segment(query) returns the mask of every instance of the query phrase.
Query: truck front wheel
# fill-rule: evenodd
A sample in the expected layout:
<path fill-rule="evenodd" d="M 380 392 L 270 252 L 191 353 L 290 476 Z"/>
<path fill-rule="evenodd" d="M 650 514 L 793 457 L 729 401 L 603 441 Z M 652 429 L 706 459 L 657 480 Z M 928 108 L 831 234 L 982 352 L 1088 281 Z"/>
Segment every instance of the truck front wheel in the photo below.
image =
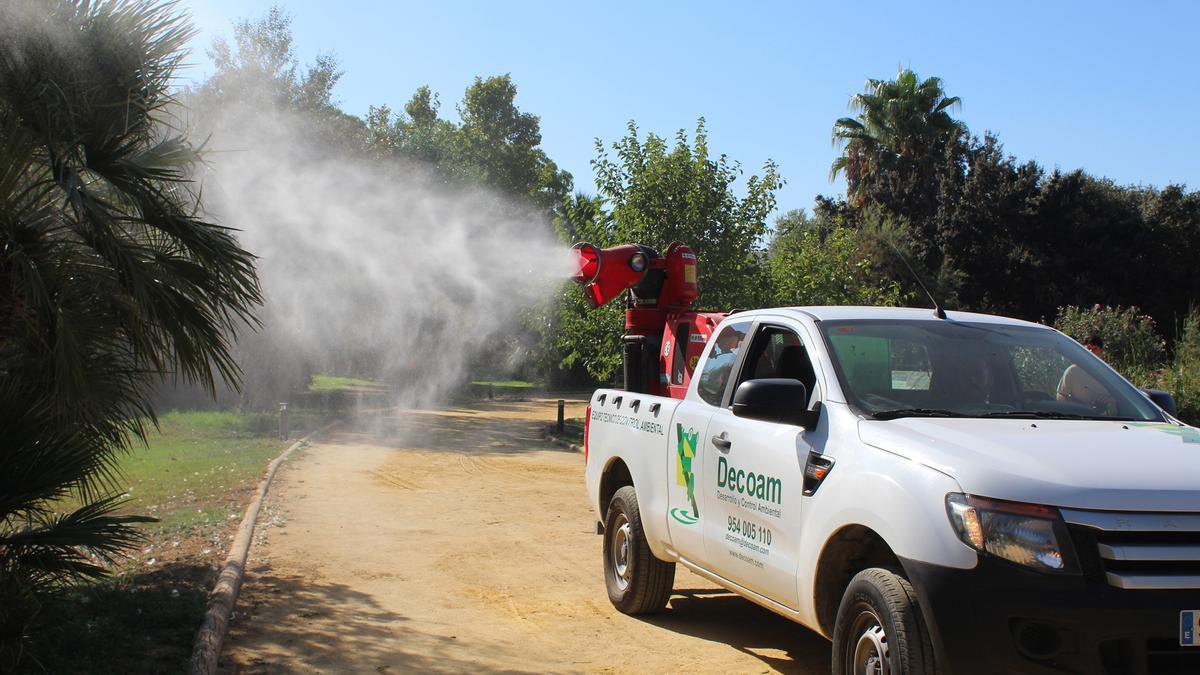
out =
<path fill-rule="evenodd" d="M 935 659 L 928 631 L 921 613 L 916 594 L 911 585 L 903 576 L 884 568 L 871 568 L 858 573 L 851 581 L 839 606 L 833 634 L 833 672 L 837 675 L 931 675 L 936 673 Z"/>
<path fill-rule="evenodd" d="M 607 590 L 611 602 L 620 612 L 633 615 L 657 612 L 665 606 L 672 592 L 676 564 L 658 560 L 649 549 L 642 526 L 636 493 L 632 486 L 625 486 L 616 491 L 610 502 L 606 516 L 604 540 L 604 568 Z"/>

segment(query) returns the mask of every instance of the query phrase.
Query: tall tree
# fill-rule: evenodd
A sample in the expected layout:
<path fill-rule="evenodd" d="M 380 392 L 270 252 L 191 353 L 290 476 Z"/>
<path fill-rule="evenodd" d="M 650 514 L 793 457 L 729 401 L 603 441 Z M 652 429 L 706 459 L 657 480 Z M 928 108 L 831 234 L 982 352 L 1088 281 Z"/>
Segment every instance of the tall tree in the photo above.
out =
<path fill-rule="evenodd" d="M 485 78 L 479 77 L 467 88 L 457 109 L 462 122 L 457 124 L 441 118 L 439 97 L 426 86 L 419 87 L 400 114 L 385 106 L 372 107 L 368 113 L 367 124 L 371 147 L 377 154 L 421 161 L 434 167 L 445 180 L 454 184 L 482 184 L 507 197 L 551 212 L 557 209 L 574 188 L 571 175 L 557 166 L 541 149 L 540 117 L 520 110 L 516 104 L 517 87 L 508 74 Z"/>
<path fill-rule="evenodd" d="M 463 122 L 461 129 L 463 160 L 475 170 L 482 181 L 507 193 L 525 195 L 538 205 L 548 209 L 559 204 L 570 192 L 572 185 L 571 174 L 559 170 L 540 148 L 541 141 L 540 120 L 537 116 L 520 111 L 515 104 L 517 89 L 510 76 L 506 74 L 485 79 L 478 77 L 467 89 L 458 110 Z"/>
<path fill-rule="evenodd" d="M 1013 289 L 1037 287 L 1045 264 L 1043 242 L 1047 234 L 1036 214 L 1036 204 L 1043 172 L 1034 162 L 1018 164 L 1014 157 L 1004 155 L 1002 146 L 995 136 L 988 134 L 982 139 L 972 138 L 964 145 L 966 171 L 960 180 L 944 182 L 937 196 L 938 205 L 933 237 L 939 250 L 943 274 L 959 281 L 953 289 L 943 288 L 945 302 L 980 311 L 994 311 L 1038 318 L 1037 309 L 1030 304 L 1046 299 L 1044 294 L 1013 293 Z"/>
<path fill-rule="evenodd" d="M 234 26 L 234 39 L 232 44 L 222 38 L 216 39 L 208 53 L 215 66 L 215 73 L 186 97 L 187 105 L 198 110 L 201 117 L 210 117 L 217 111 L 228 115 L 231 109 L 244 114 L 268 114 L 280 110 L 302 113 L 309 122 L 310 135 L 336 149 L 357 151 L 367 142 L 364 121 L 340 111 L 333 97 L 333 91 L 342 75 L 335 57 L 330 54 L 319 55 L 312 63 L 301 66 L 294 52 L 290 15 L 275 5 L 262 18 L 238 20 Z"/>
<path fill-rule="evenodd" d="M 948 146 L 962 137 L 966 128 L 948 113 L 960 104 L 960 98 L 946 96 L 941 79 L 933 77 L 922 80 L 911 70 L 901 69 L 894 80 L 868 79 L 863 93 L 852 96 L 850 106 L 857 115 L 838 119 L 833 126 L 833 144 L 842 147 L 842 154 L 831 164 L 831 180 L 841 173 L 846 175 L 849 196 L 853 204 L 860 205 L 869 200 L 886 206 L 900 214 L 912 218 L 932 213 L 934 205 L 931 197 L 936 191 L 934 178 Z"/>
<path fill-rule="evenodd" d="M 0 642 L 0 671 L 12 662 L 47 596 L 64 584 L 104 573 L 103 564 L 136 541 L 135 517 L 120 515 L 114 458 L 144 436 L 154 414 L 149 400 L 151 382 L 165 374 L 213 388 L 217 380 L 238 380 L 229 340 L 261 299 L 252 255 L 242 249 L 231 231 L 198 217 L 198 194 L 188 179 L 198 153 L 186 136 L 171 126 L 171 81 L 193 31 L 173 4 L 142 1 L 95 3 L 66 0 L 17 0 L 0 5 Z M 57 503 L 71 496 L 84 506 L 61 514 Z"/>

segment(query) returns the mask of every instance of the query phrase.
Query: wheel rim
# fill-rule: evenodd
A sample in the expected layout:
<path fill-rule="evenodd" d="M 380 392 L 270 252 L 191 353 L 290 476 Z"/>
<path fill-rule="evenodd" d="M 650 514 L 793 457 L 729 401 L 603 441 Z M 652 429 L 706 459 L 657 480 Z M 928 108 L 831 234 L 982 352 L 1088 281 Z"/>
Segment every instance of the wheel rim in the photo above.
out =
<path fill-rule="evenodd" d="M 863 610 L 854 622 L 850 635 L 858 635 L 857 639 L 852 648 L 852 655 L 848 662 L 848 675 L 890 675 L 891 671 L 888 656 L 887 636 L 882 622 L 873 610 Z"/>
<path fill-rule="evenodd" d="M 620 590 L 626 589 L 629 585 L 632 573 L 632 558 L 630 554 L 630 548 L 632 540 L 632 531 L 631 526 L 625 514 L 618 514 L 613 525 L 615 529 L 610 548 L 610 553 L 616 584 Z"/>

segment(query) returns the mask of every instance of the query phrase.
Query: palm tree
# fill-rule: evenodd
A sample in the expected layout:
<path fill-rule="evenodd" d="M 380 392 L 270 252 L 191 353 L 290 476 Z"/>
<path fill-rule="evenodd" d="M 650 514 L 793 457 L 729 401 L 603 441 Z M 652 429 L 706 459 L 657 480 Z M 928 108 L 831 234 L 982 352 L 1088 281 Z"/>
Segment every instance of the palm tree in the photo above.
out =
<path fill-rule="evenodd" d="M 868 79 L 863 93 L 852 96 L 849 106 L 858 113 L 854 118 L 846 117 L 836 120 L 833 129 L 834 146 L 843 146 L 843 152 L 831 165 L 830 180 L 835 179 L 839 173 L 845 172 L 850 197 L 861 202 L 871 185 L 885 173 L 899 171 L 914 171 L 927 176 L 933 164 L 940 159 L 946 143 L 965 132 L 965 127 L 946 112 L 960 104 L 959 97 L 946 97 L 940 78 L 932 77 L 921 81 L 913 71 L 901 68 L 895 80 Z"/>
<path fill-rule="evenodd" d="M 150 519 L 122 514 L 114 460 L 144 435 L 154 419 L 148 389 L 162 375 L 204 384 L 211 392 L 219 378 L 236 384 L 239 372 L 229 346 L 237 329 L 254 321 L 251 311 L 262 300 L 252 255 L 241 248 L 232 230 L 206 221 L 200 214 L 198 189 L 189 180 L 198 152 L 173 121 L 172 76 L 194 31 L 173 4 L 134 0 L 8 0 L 0 6 L 0 669 L 17 657 L 45 599 L 68 583 L 104 574 L 106 564 L 139 539 L 134 524 Z M 56 505 L 71 497 L 84 506 L 62 514 Z"/>

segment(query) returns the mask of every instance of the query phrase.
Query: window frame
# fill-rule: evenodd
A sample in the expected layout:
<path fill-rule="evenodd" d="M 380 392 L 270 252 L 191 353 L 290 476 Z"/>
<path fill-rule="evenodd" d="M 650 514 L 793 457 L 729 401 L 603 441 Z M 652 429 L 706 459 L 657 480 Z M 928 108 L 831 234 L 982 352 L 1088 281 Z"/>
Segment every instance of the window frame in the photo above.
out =
<path fill-rule="evenodd" d="M 811 343 L 806 341 L 801 331 L 793 327 L 768 320 L 762 320 L 756 322 L 750 342 L 751 348 L 760 336 L 762 331 L 770 329 L 789 332 L 797 338 L 805 349 L 814 372 L 815 379 L 819 379 L 819 371 L 808 350 Z M 748 379 L 746 369 L 747 365 L 744 360 L 741 365 L 734 389 Z M 810 397 L 814 393 L 809 391 Z"/>
<path fill-rule="evenodd" d="M 754 318 L 748 317 L 743 320 L 736 320 L 728 322 L 718 330 L 714 331 L 704 354 L 703 367 L 693 373 L 694 391 L 699 401 L 714 408 L 725 409 L 732 407 L 731 401 L 733 385 L 741 371 L 750 342 L 753 338 L 760 322 Z M 718 404 L 712 403 L 703 397 L 700 388 L 704 373 L 709 364 L 713 351 L 715 351 L 720 333 L 727 328 L 743 324 L 747 325 L 746 335 L 739 347 L 730 369 L 730 376 L 726 382 Z"/>
<path fill-rule="evenodd" d="M 818 344 L 828 349 L 824 342 L 821 330 L 809 330 L 801 322 L 794 325 L 775 316 L 750 318 L 740 322 L 729 322 L 729 326 L 745 323 L 750 325 L 744 343 L 744 348 L 740 348 L 732 366 L 731 375 L 725 386 L 719 405 L 710 402 L 703 398 L 699 389 L 703 368 L 693 373 L 692 379 L 698 401 L 715 409 L 723 409 L 728 410 L 732 408 L 732 399 L 737 387 L 743 382 L 743 375 L 750 346 L 758 336 L 760 329 L 769 327 L 788 331 L 794 334 L 805 347 L 815 376 L 813 391 L 808 392 L 810 410 L 814 403 L 825 398 L 826 385 L 824 380 L 826 374 L 816 351 Z M 719 331 L 714 331 L 711 338 L 712 344 L 707 346 L 703 365 L 707 366 L 709 354 L 714 349 Z"/>

